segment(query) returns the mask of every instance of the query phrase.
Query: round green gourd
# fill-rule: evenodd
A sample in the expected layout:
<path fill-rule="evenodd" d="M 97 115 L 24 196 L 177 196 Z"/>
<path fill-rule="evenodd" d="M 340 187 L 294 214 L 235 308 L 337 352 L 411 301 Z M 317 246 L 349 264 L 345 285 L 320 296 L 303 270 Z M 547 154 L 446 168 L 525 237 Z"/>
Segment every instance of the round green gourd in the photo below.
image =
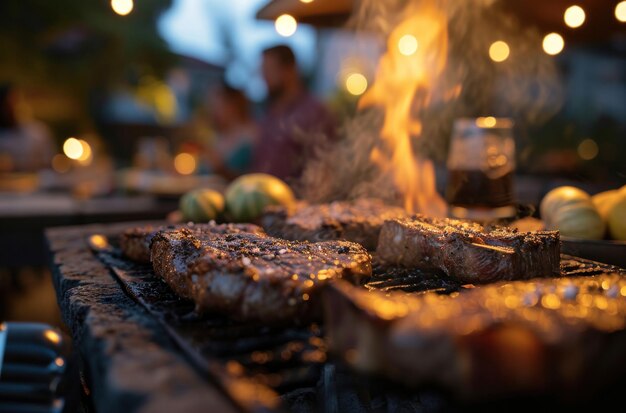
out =
<path fill-rule="evenodd" d="M 232 219 L 239 222 L 251 221 L 261 216 L 265 208 L 270 205 L 282 205 L 289 206 L 295 202 L 295 197 L 289 186 L 281 180 L 271 175 L 258 173 L 245 175 L 238 178 L 230 184 L 225 193 L 226 204 L 226 208 Z"/>
<path fill-rule="evenodd" d="M 189 192 L 181 197 L 179 205 L 184 220 L 196 222 L 206 222 L 217 219 L 223 213 L 225 206 L 225 201 L 223 195 L 215 190 L 207 189 L 198 189 Z"/>
<path fill-rule="evenodd" d="M 567 205 L 560 208 L 552 218 L 552 222 L 555 228 L 559 230 L 563 236 L 583 239 L 598 240 L 603 238 L 605 233 L 605 224 L 601 216 L 591 202 L 584 204 L 585 203 Z"/>
<path fill-rule="evenodd" d="M 554 189 L 547 193 L 543 199 L 540 206 L 540 213 L 542 218 L 548 227 L 554 227 L 552 220 L 558 210 L 568 205 L 577 204 L 587 204 L 591 199 L 590 195 L 584 191 L 575 187 L 569 186 L 563 186 Z"/>

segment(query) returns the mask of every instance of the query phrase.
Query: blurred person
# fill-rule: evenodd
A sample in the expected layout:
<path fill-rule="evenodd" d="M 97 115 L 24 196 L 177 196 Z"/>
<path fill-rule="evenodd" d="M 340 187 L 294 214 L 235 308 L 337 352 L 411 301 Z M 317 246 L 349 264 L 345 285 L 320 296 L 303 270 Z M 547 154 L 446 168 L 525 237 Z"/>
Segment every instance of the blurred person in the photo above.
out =
<path fill-rule="evenodd" d="M 301 79 L 294 53 L 288 46 L 280 45 L 263 50 L 261 71 L 268 89 L 268 106 L 266 116 L 261 120 L 259 137 L 254 154 L 254 171 L 269 173 L 283 179 L 297 179 L 302 173 L 306 160 L 313 156 L 315 148 L 326 141 L 333 138 L 335 134 L 335 121 L 324 105 L 308 92 Z"/>
<path fill-rule="evenodd" d="M 42 123 L 20 113 L 19 106 L 24 103 L 20 102 L 21 97 L 17 90 L 11 85 L 0 85 L 0 171 L 9 172 L 32 172 L 44 168 L 49 167 L 55 151 L 51 135 L 47 127 Z"/>
<path fill-rule="evenodd" d="M 248 99 L 242 91 L 231 87 L 224 83 L 212 91 L 209 98 L 210 120 L 215 132 L 213 145 L 206 150 L 204 156 L 208 162 L 211 172 L 217 173 L 229 179 L 236 177 L 248 171 L 251 167 L 253 148 L 257 134 L 257 128 L 252 118 Z"/>

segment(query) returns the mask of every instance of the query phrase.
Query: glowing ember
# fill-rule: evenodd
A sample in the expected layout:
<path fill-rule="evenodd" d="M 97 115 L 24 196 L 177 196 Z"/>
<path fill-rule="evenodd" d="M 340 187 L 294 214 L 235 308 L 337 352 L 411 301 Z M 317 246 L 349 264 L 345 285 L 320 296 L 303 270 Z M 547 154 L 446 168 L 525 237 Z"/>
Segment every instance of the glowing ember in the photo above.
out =
<path fill-rule="evenodd" d="M 383 172 L 392 174 L 397 190 L 404 196 L 404 207 L 411 212 L 420 212 L 435 216 L 445 216 L 447 207 L 445 203 L 436 191 L 434 167 L 432 162 L 415 155 L 413 139 L 419 137 L 422 132 L 422 123 L 418 112 L 429 104 L 437 82 L 445 69 L 448 43 L 447 30 L 447 17 L 443 9 L 436 6 L 437 2 L 431 0 L 420 2 L 411 2 L 404 11 L 404 17 L 387 38 L 388 48 L 381 58 L 374 83 L 359 102 L 361 106 L 380 106 L 385 110 L 384 123 L 381 131 L 382 141 L 371 153 L 371 158 L 380 167 Z"/>

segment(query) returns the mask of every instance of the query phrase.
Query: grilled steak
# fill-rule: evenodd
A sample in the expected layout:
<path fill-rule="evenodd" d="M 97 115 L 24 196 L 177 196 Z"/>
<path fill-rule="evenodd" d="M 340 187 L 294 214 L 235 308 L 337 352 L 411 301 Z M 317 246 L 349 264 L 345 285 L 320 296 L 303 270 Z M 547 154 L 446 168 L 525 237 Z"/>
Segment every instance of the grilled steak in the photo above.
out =
<path fill-rule="evenodd" d="M 207 236 L 241 232 L 264 233 L 261 228 L 252 224 L 216 224 L 214 221 L 207 224 L 189 224 L 165 226 L 149 226 L 133 228 L 128 230 L 123 233 L 120 240 L 120 244 L 123 254 L 131 260 L 144 263 L 150 263 L 150 243 L 158 231 L 186 228 L 201 236 Z"/>
<path fill-rule="evenodd" d="M 432 385 L 443 386 L 462 398 L 484 398 L 548 392 L 552 394 L 577 394 L 582 391 L 600 390 L 626 372 L 626 285 L 626 276 L 614 274 L 591 277 L 558 278 L 495 284 L 467 290 L 446 297 L 432 293 L 420 295 L 367 291 L 339 281 L 327 287 L 324 293 L 325 324 L 331 352 L 341 356 L 358 371 L 382 375 L 409 386 Z"/>
<path fill-rule="evenodd" d="M 320 287 L 326 280 L 334 278 L 346 278 L 358 282 L 363 278 L 371 275 L 370 255 L 358 244 L 342 241 L 332 241 L 316 243 L 286 241 L 255 233 L 238 233 L 202 239 L 188 229 L 160 231 L 153 239 L 151 249 L 153 267 L 156 274 L 164 279 L 179 296 L 194 299 L 198 312 L 219 311 L 241 320 L 256 320 L 268 323 L 307 320 L 320 316 L 318 293 Z"/>
<path fill-rule="evenodd" d="M 485 228 L 478 224 L 449 219 L 436 219 L 419 216 L 387 221 L 382 228 L 376 253 L 379 259 L 388 263 L 430 270 L 441 270 L 449 276 L 466 283 L 486 283 L 501 280 L 512 280 L 556 276 L 560 274 L 559 266 L 560 258 L 560 239 L 558 231 L 524 232 L 502 227 Z"/>
<path fill-rule="evenodd" d="M 359 243 L 369 250 L 375 249 L 382 224 L 389 219 L 403 217 L 408 214 L 401 208 L 387 205 L 376 199 L 360 199 L 352 202 L 340 201 L 324 204 L 310 205 L 303 202 L 291 208 L 276 206 L 267 208 L 262 220 L 262 225 L 268 234 L 285 239 L 301 241 L 346 240 Z"/>

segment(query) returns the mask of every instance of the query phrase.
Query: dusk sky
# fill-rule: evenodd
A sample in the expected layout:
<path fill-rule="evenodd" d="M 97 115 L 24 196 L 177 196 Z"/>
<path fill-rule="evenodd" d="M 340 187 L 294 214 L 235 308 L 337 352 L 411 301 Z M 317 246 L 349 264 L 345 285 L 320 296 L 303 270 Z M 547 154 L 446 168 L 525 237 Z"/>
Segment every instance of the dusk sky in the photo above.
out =
<path fill-rule="evenodd" d="M 263 48 L 279 43 L 286 43 L 294 48 L 301 66 L 306 70 L 312 65 L 315 48 L 315 37 L 313 29 L 299 24 L 296 34 L 288 38 L 283 38 L 276 33 L 273 22 L 255 20 L 255 13 L 269 0 L 175 0 L 172 8 L 165 13 L 159 23 L 159 30 L 174 52 L 198 58 L 215 64 L 227 66 L 227 78 L 235 86 L 245 88 L 252 99 L 261 99 L 264 93 L 264 88 L 258 73 L 260 52 Z M 230 36 L 233 45 L 232 49 L 233 57 L 229 57 L 228 50 L 224 47 L 223 34 L 224 30 Z M 220 30 L 220 24 L 226 29 Z"/>

